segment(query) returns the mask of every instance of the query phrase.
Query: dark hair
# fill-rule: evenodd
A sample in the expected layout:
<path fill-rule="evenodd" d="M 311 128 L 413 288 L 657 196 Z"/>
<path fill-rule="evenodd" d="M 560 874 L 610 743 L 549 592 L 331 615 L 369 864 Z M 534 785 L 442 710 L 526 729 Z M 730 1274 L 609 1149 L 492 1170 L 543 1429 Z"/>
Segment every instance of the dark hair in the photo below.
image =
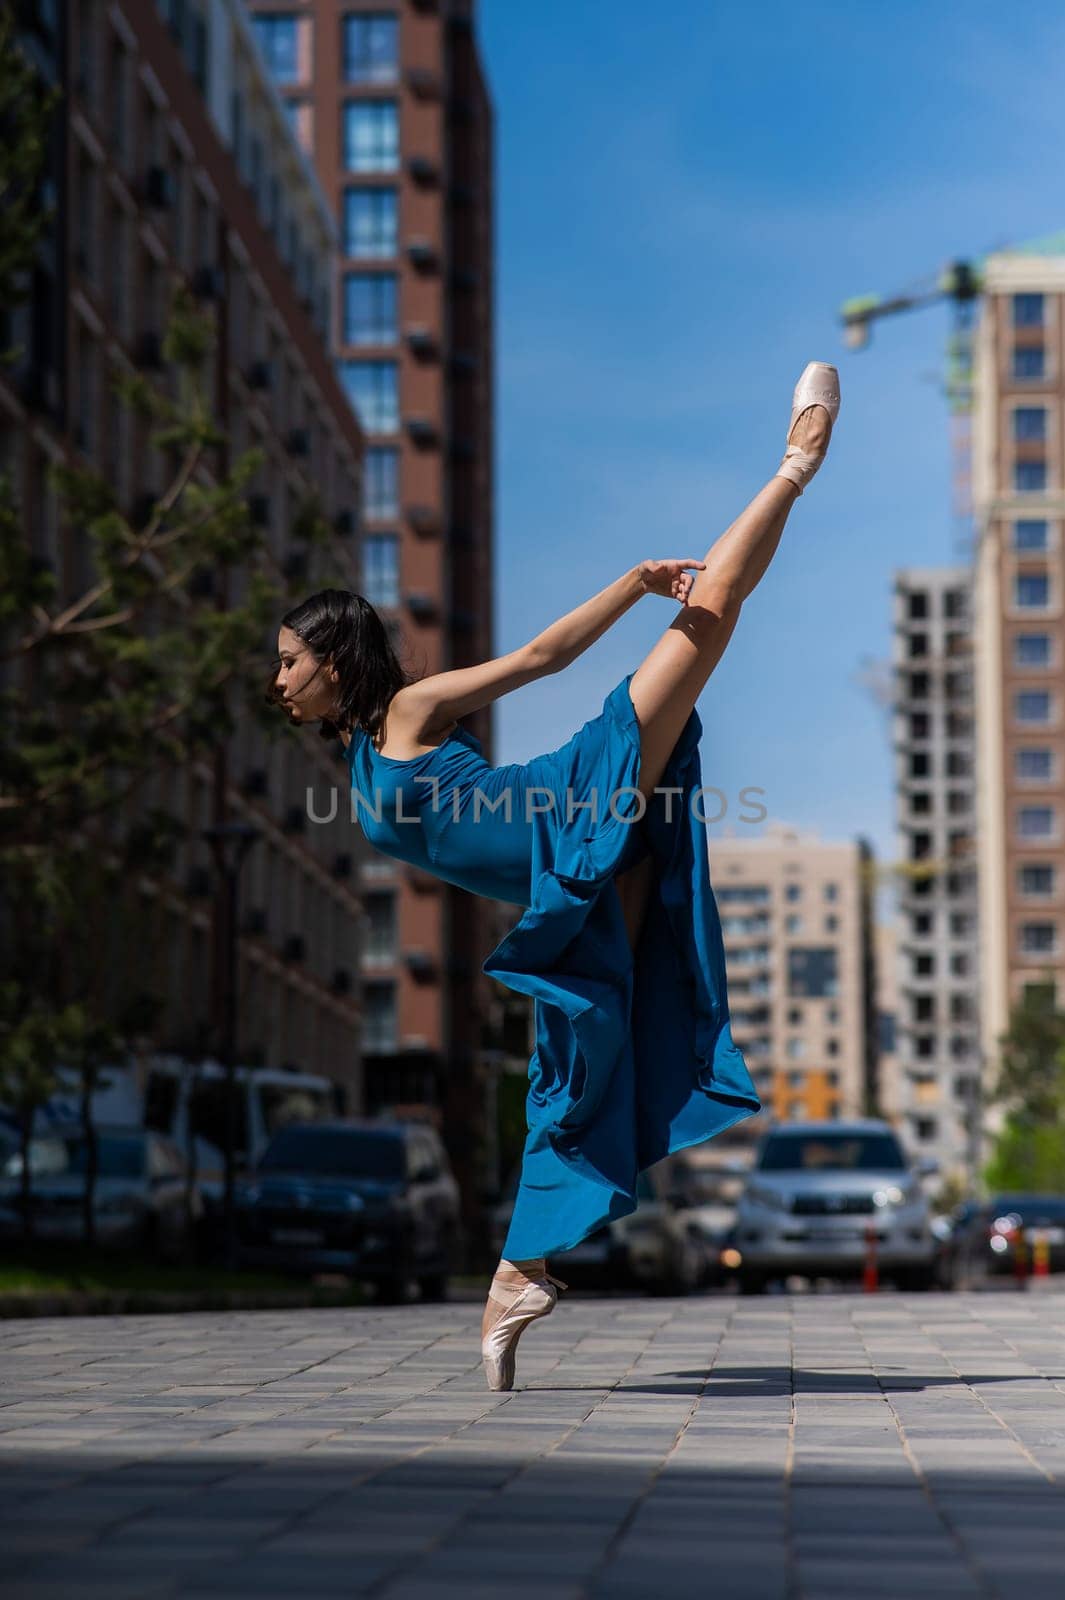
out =
<path fill-rule="evenodd" d="M 375 738 L 380 732 L 388 706 L 396 692 L 412 680 L 400 662 L 379 614 L 361 594 L 328 588 L 314 594 L 289 611 L 279 624 L 297 634 L 319 660 L 319 671 L 328 663 L 338 671 L 336 718 L 320 720 L 319 731 L 323 738 L 334 739 L 340 730 L 351 731 L 358 726 Z M 275 668 L 267 686 L 266 699 L 272 704 L 282 703 Z"/>

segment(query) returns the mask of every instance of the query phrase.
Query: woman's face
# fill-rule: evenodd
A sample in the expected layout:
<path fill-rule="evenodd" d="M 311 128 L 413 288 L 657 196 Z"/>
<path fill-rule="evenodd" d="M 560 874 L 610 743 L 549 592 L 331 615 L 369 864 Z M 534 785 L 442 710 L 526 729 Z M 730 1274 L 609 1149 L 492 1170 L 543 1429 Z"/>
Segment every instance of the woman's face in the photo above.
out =
<path fill-rule="evenodd" d="M 304 641 L 288 627 L 281 627 L 278 638 L 278 653 L 280 660 L 276 681 L 278 689 L 284 700 L 285 707 L 294 722 L 303 723 L 332 716 L 335 706 L 335 687 L 338 680 L 335 670 L 329 666 L 323 666 Z"/>

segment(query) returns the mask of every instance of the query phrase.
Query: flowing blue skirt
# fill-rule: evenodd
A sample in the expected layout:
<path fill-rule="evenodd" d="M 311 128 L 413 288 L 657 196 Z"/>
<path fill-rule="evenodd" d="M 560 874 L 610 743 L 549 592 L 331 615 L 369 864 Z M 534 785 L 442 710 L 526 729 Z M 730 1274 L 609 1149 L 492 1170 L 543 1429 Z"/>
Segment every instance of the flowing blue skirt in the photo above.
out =
<path fill-rule="evenodd" d="M 568 1250 L 604 1224 L 635 1211 L 637 1175 L 672 1152 L 705 1141 L 762 1108 L 745 1062 L 730 1033 L 722 927 L 711 887 L 698 741 L 703 727 L 693 708 L 642 820 L 634 822 L 639 806 L 640 733 L 627 676 L 606 696 L 602 710 L 552 755 L 537 758 L 538 780 L 555 790 L 557 806 L 534 815 L 531 905 L 482 965 L 485 973 L 534 1000 L 535 1046 L 530 1063 L 521 1179 L 502 1255 L 512 1261 Z M 653 860 L 653 884 L 635 959 L 630 947 L 614 876 L 649 854 Z M 576 804 L 595 795 L 597 814 Z"/>

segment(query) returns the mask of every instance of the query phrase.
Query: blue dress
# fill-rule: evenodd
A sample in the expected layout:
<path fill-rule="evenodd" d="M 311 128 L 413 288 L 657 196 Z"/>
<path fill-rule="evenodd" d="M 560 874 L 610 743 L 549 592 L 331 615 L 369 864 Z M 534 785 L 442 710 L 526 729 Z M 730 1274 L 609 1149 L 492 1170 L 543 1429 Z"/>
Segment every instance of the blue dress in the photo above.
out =
<path fill-rule="evenodd" d="M 703 727 L 694 708 L 674 747 L 657 790 L 640 818 L 640 733 L 627 675 L 605 698 L 602 709 L 558 749 L 517 764 L 490 767 L 477 737 L 459 726 L 436 748 L 408 761 L 381 757 L 364 731 L 355 731 L 348 748 L 354 813 L 371 845 L 473 893 L 526 907 L 519 921 L 483 962 L 482 971 L 534 1000 L 535 1046 L 529 1065 L 527 1128 L 521 1177 L 503 1257 L 521 1261 L 565 1251 L 606 1223 L 634 1211 L 637 1175 L 673 1151 L 700 1143 L 762 1108 L 730 1027 L 722 931 L 710 880 L 698 741 Z M 614 875 L 651 854 L 654 881 L 635 957 L 630 949 Z"/>

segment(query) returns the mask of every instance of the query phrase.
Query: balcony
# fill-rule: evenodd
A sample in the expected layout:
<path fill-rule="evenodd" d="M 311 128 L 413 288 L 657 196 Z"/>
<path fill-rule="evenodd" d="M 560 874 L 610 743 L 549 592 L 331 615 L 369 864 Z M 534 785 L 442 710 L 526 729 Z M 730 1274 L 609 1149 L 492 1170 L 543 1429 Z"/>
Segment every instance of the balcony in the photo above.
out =
<path fill-rule="evenodd" d="M 439 344 L 436 334 L 424 324 L 409 324 L 405 330 L 405 337 L 408 348 L 418 361 L 435 360 L 439 355 Z"/>
<path fill-rule="evenodd" d="M 407 246 L 407 257 L 413 267 L 419 272 L 426 273 L 437 271 L 439 265 L 439 253 L 435 245 L 429 240 L 423 237 L 411 239 Z"/>
<path fill-rule="evenodd" d="M 438 536 L 441 528 L 439 512 L 432 505 L 414 504 L 405 508 L 405 519 L 412 530 L 418 537 L 425 538 Z"/>
<path fill-rule="evenodd" d="M 443 87 L 441 77 L 430 68 L 410 67 L 405 74 L 406 84 L 416 98 L 425 101 L 434 101 L 440 98 Z"/>
<path fill-rule="evenodd" d="M 432 419 L 422 415 L 406 417 L 404 425 L 408 437 L 415 446 L 420 449 L 434 448 L 440 444 L 440 433 L 436 423 Z"/>
<path fill-rule="evenodd" d="M 423 591 L 408 591 L 404 597 L 404 602 L 412 617 L 416 620 L 425 622 L 436 620 L 439 615 L 439 607 L 437 599 L 432 595 Z"/>
<path fill-rule="evenodd" d="M 429 950 L 419 947 L 405 949 L 403 953 L 404 964 L 414 979 L 421 982 L 428 981 L 435 977 L 438 969 L 436 960 Z"/>
<path fill-rule="evenodd" d="M 440 168 L 437 162 L 426 156 L 411 156 L 407 162 L 407 171 L 412 180 L 420 186 L 425 187 L 433 187 L 438 184 L 440 177 Z"/>

